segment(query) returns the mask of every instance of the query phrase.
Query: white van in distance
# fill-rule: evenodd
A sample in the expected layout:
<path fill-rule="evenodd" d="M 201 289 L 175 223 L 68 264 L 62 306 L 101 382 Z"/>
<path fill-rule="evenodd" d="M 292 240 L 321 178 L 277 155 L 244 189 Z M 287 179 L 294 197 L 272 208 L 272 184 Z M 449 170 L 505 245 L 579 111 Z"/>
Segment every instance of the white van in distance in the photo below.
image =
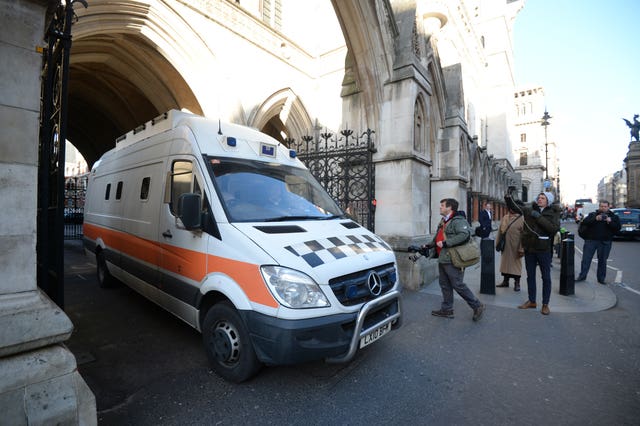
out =
<path fill-rule="evenodd" d="M 212 120 L 172 109 L 117 139 L 116 146 L 93 165 L 88 182 L 84 220 L 84 248 L 96 256 L 99 284 L 106 287 L 118 279 L 201 332 L 206 352 L 215 371 L 226 380 L 240 382 L 254 376 L 262 365 L 290 364 L 321 359 L 336 362 L 351 361 L 357 350 L 374 342 L 401 323 L 401 301 L 395 256 L 386 242 L 347 217 L 291 150 L 252 128 Z"/>

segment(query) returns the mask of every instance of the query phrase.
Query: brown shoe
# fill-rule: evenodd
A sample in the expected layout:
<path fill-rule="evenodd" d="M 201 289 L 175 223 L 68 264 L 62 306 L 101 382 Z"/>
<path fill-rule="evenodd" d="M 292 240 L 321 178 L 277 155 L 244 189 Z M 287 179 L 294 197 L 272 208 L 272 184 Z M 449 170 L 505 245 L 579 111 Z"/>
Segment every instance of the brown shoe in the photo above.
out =
<path fill-rule="evenodd" d="M 537 308 L 537 304 L 528 300 L 526 302 L 521 305 L 518 306 L 519 309 L 533 309 Z"/>
<path fill-rule="evenodd" d="M 550 314 L 550 310 L 548 304 L 543 304 L 541 310 L 541 314 L 545 315 L 549 315 Z"/>
<path fill-rule="evenodd" d="M 454 318 L 454 311 L 452 310 L 445 310 L 439 309 L 441 310 L 434 310 L 430 313 L 434 316 L 452 319 Z"/>

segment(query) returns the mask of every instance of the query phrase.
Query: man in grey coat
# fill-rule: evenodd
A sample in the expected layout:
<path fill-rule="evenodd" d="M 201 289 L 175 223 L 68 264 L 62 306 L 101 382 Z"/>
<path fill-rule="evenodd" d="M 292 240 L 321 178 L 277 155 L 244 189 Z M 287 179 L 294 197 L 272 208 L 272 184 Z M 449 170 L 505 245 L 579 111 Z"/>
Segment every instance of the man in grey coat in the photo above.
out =
<path fill-rule="evenodd" d="M 448 248 L 464 244 L 471 238 L 471 232 L 469 224 L 465 218 L 456 213 L 459 205 L 458 201 L 452 198 L 447 198 L 440 201 L 440 213 L 443 217 L 438 227 L 436 234 L 428 247 L 435 248 L 433 257 L 438 257 L 439 281 L 443 297 L 441 309 L 432 311 L 432 315 L 447 318 L 454 318 L 453 304 L 454 300 L 453 289 L 462 297 L 473 310 L 473 320 L 478 321 L 482 317 L 485 307 L 463 281 L 464 277 L 464 268 L 457 268 L 452 263 Z"/>

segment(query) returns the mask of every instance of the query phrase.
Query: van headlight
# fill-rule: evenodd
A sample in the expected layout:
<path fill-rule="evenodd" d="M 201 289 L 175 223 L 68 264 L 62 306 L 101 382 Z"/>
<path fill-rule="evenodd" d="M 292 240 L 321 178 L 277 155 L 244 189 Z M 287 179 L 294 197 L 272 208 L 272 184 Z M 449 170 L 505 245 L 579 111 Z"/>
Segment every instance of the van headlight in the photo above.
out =
<path fill-rule="evenodd" d="M 271 292 L 278 301 L 284 306 L 295 309 L 329 307 L 330 303 L 318 285 L 312 278 L 301 272 L 288 268 L 277 266 L 261 266 L 261 273 Z"/>

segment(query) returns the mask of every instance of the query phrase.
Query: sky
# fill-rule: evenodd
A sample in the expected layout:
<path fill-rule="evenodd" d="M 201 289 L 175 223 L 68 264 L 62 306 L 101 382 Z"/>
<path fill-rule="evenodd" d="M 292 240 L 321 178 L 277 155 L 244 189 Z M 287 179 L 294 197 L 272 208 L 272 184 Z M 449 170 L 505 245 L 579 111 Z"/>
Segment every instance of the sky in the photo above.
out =
<path fill-rule="evenodd" d="M 558 145 L 560 168 L 560 189 L 563 202 L 572 203 L 576 198 L 597 197 L 597 183 L 604 177 L 622 169 L 631 139 L 629 129 L 622 118 L 632 121 L 634 114 L 640 114 L 640 0 L 526 0 L 514 23 L 514 54 L 516 83 L 518 87 L 532 85 L 544 87 L 547 111 L 553 117 L 548 128 L 549 139 L 553 138 Z"/>

